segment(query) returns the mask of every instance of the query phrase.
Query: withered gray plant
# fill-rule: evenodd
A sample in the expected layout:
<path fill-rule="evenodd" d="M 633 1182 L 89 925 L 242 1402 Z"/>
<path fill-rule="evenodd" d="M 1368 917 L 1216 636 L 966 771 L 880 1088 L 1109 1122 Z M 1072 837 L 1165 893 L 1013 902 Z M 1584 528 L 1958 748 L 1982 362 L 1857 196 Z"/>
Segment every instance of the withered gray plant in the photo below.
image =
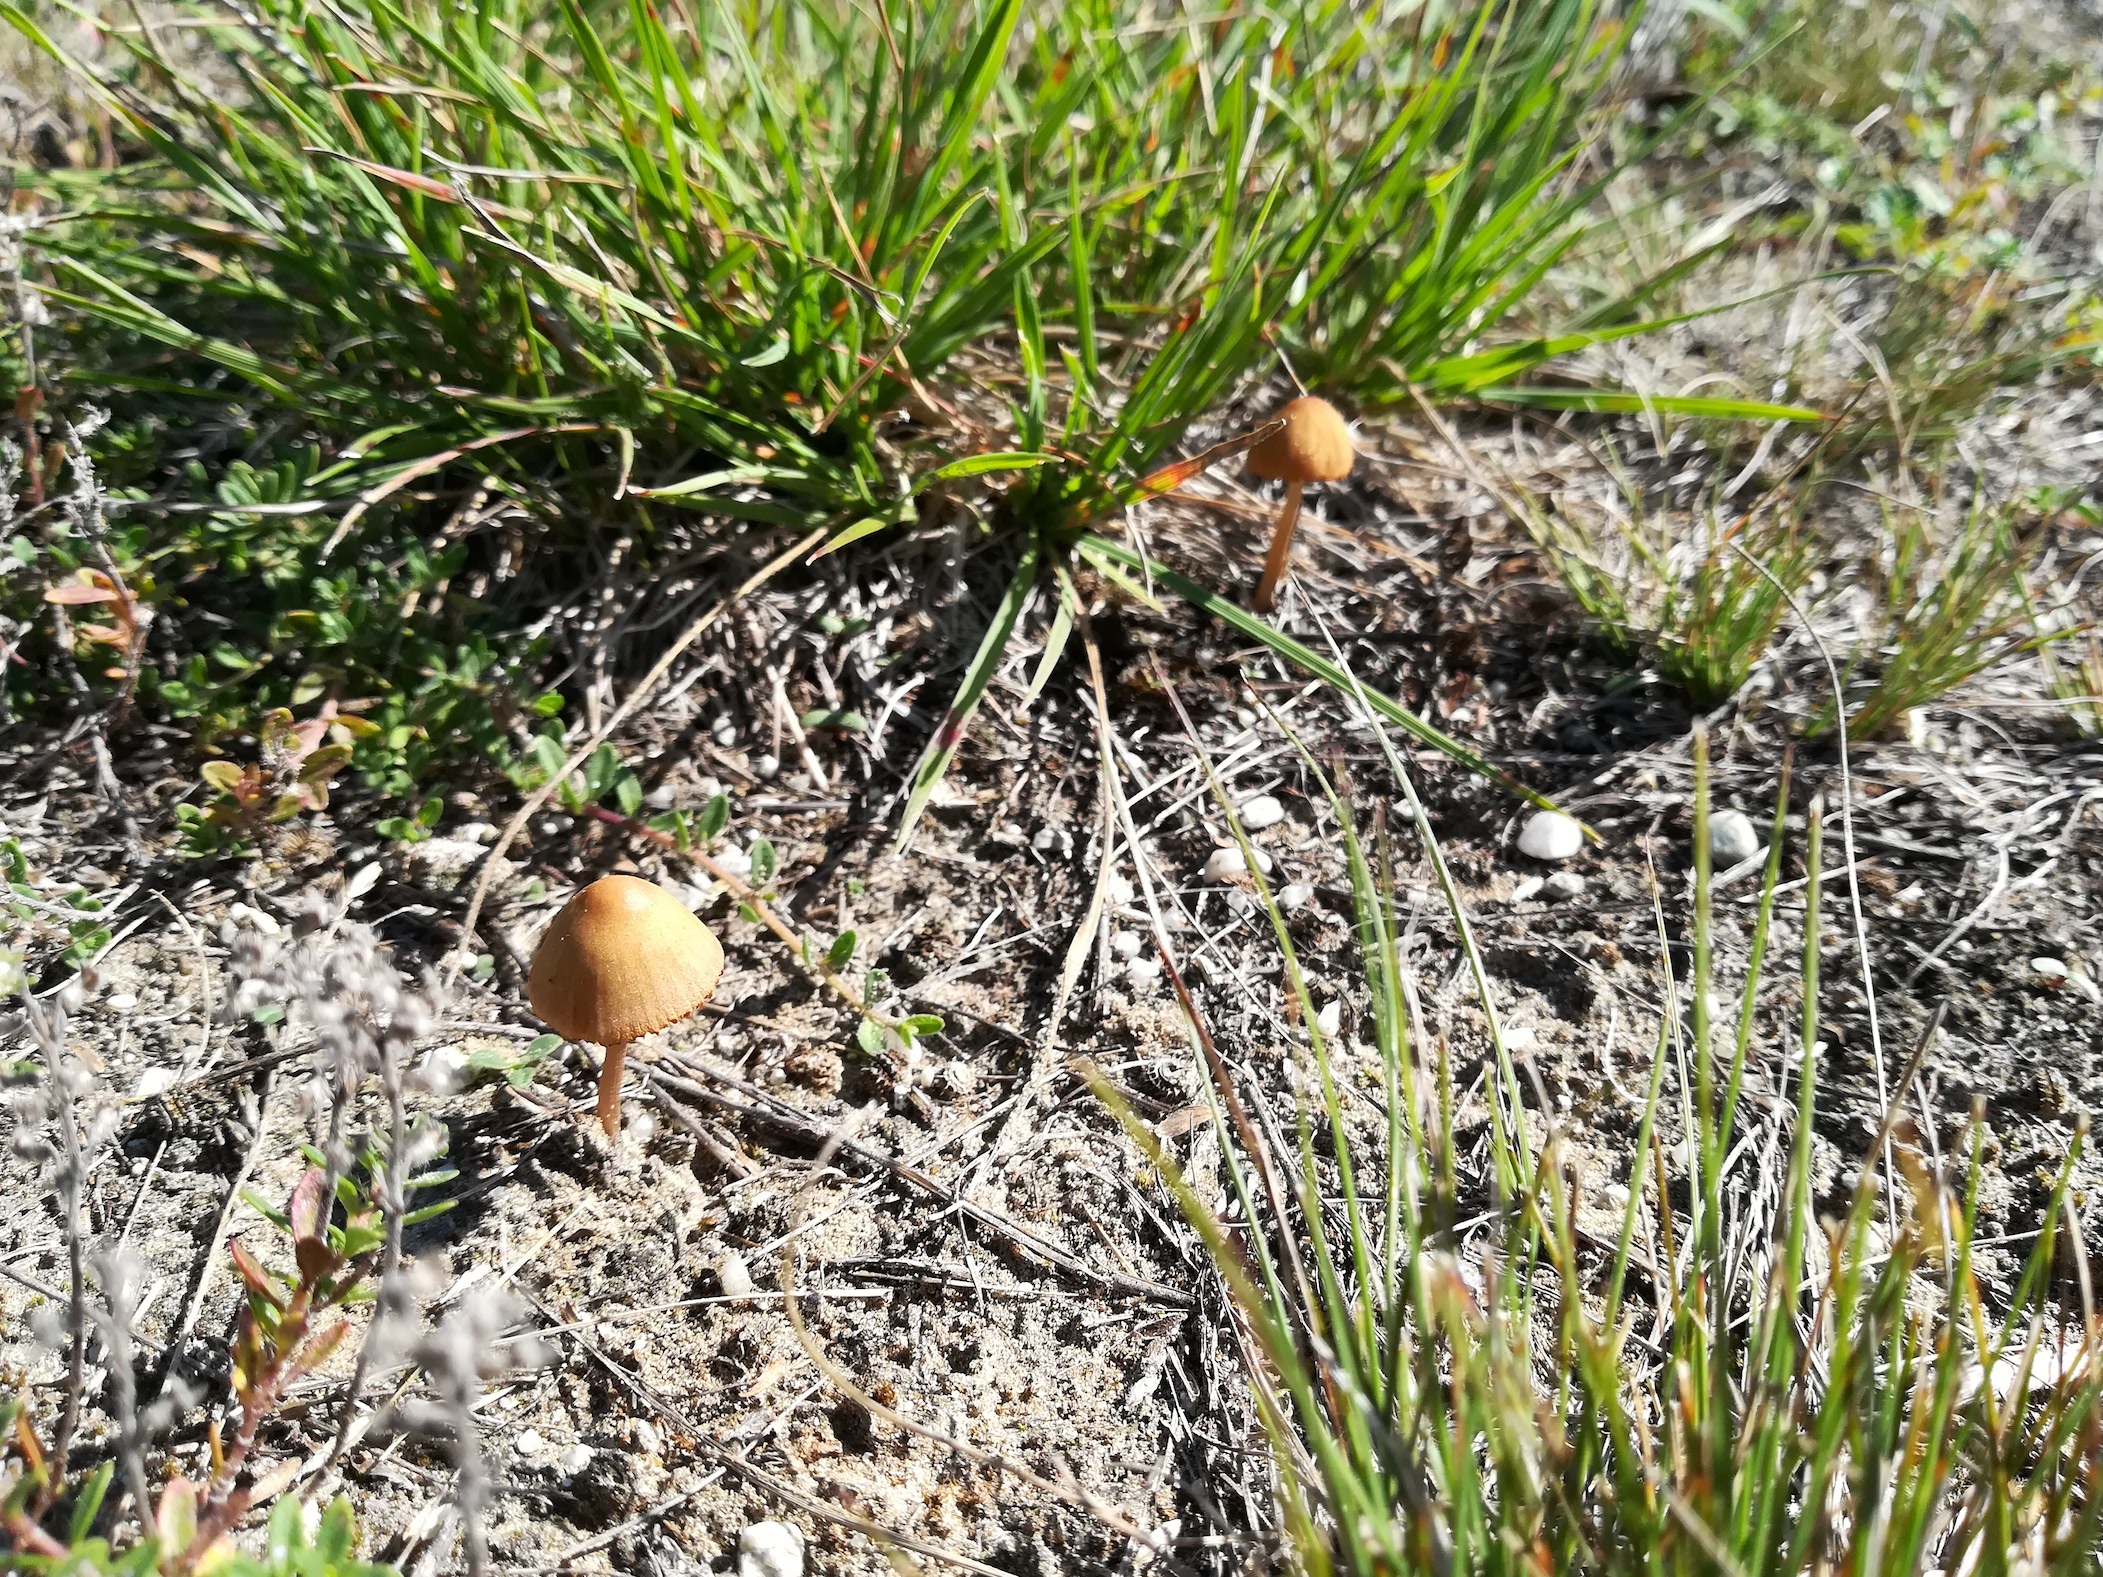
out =
<path fill-rule="evenodd" d="M 490 1491 L 490 1478 L 475 1419 L 486 1379 L 546 1362 L 548 1355 L 538 1338 L 505 1339 L 521 1314 L 518 1301 L 505 1291 L 477 1291 L 467 1294 L 453 1311 L 409 1349 L 407 1357 L 427 1373 L 428 1395 L 403 1402 L 393 1417 L 398 1427 L 443 1441 L 455 1467 L 454 1502 L 461 1526 L 463 1548 L 469 1577 L 481 1577 L 488 1568 L 488 1548 L 481 1517 Z"/>
<path fill-rule="evenodd" d="M 87 1064 L 70 1050 L 67 1027 L 95 983 L 92 971 L 85 971 L 41 999 L 25 990 L 21 1010 L 0 1027 L 0 1039 L 25 1031 L 37 1054 L 38 1071 L 15 1077 L 11 1099 L 14 1149 L 18 1157 L 37 1166 L 44 1195 L 53 1208 L 66 1253 L 67 1283 L 62 1323 L 46 1322 L 37 1333 L 67 1353 L 66 1380 L 51 1455 L 55 1478 L 62 1482 L 84 1399 L 90 1318 L 87 1301 L 88 1227 L 82 1210 L 88 1182 L 98 1158 L 117 1132 L 118 1105 Z"/>
<path fill-rule="evenodd" d="M 357 1168 L 384 1220 L 375 1316 L 361 1345 L 325 1465 L 330 1467 L 365 1429 L 356 1413 L 366 1380 L 389 1328 L 415 1328 L 417 1313 L 401 1272 L 402 1240 L 412 1188 L 436 1180 L 419 1174 L 445 1151 L 446 1131 L 434 1121 L 409 1117 L 405 1096 L 412 1048 L 435 1027 L 444 997 L 443 986 L 429 971 L 416 984 L 405 981 L 390 952 L 370 927 L 346 918 L 359 881 L 344 886 L 309 888 L 295 900 L 287 935 L 237 927 L 228 937 L 236 986 L 225 1009 L 231 1017 L 250 1017 L 269 1002 L 284 1006 L 287 1030 L 305 1027 L 314 1040 L 304 1098 L 315 1127 L 323 1174 L 322 1200 L 332 1209 Z M 376 1079 L 383 1113 L 359 1142 L 351 1138 L 355 1104 L 368 1079 Z M 426 1082 L 442 1082 L 442 1071 L 435 1063 L 420 1071 Z"/>

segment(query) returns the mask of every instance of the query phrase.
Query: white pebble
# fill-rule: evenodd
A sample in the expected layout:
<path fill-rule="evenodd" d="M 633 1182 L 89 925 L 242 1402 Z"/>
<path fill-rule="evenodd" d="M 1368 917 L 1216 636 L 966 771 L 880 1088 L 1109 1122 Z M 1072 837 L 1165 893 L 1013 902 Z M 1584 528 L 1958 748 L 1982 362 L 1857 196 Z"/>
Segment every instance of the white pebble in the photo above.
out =
<path fill-rule="evenodd" d="M 499 829 L 492 823 L 477 820 L 463 823 L 454 829 L 454 836 L 462 840 L 483 845 L 493 844 L 499 836 Z"/>
<path fill-rule="evenodd" d="M 1112 934 L 1110 944 L 1112 952 L 1122 959 L 1129 960 L 1139 956 L 1143 944 L 1139 934 L 1128 931 L 1119 931 Z"/>
<path fill-rule="evenodd" d="M 2063 983 L 2070 974 L 2069 966 L 2061 959 L 2045 956 L 2030 959 L 2030 970 L 2044 982 L 2054 985 Z"/>
<path fill-rule="evenodd" d="M 658 811 L 670 810 L 676 802 L 678 792 L 673 784 L 663 783 L 649 791 L 644 797 L 644 804 L 647 808 Z"/>
<path fill-rule="evenodd" d="M 1587 883 L 1582 875 L 1571 872 L 1557 872 L 1547 877 L 1542 886 L 1543 896 L 1551 901 L 1559 902 L 1574 899 L 1582 895 Z"/>
<path fill-rule="evenodd" d="M 1342 1021 L 1342 999 L 1333 999 L 1316 1012 L 1315 1021 L 1317 1027 L 1324 1037 L 1334 1037 L 1340 1032 Z"/>
<path fill-rule="evenodd" d="M 1749 817 L 1742 812 L 1732 808 L 1713 813 L 1709 823 L 1710 850 L 1714 864 L 1719 868 L 1728 869 L 1757 855 L 1761 848 L 1759 837 Z"/>
<path fill-rule="evenodd" d="M 177 1081 L 177 1070 L 154 1065 L 143 1072 L 134 1095 L 134 1099 L 143 1099 L 160 1094 L 173 1087 Z"/>
<path fill-rule="evenodd" d="M 129 1013 L 139 1005 L 137 996 L 128 992 L 114 993 L 106 999 L 106 1006 L 112 1010 L 121 1013 Z"/>
<path fill-rule="evenodd" d="M 715 863 L 732 876 L 742 881 L 751 875 L 751 861 L 749 855 L 733 846 L 727 846 L 713 856 Z"/>
<path fill-rule="evenodd" d="M 771 754 L 763 754 L 754 760 L 752 766 L 753 776 L 762 781 L 770 781 L 780 772 L 780 763 L 779 758 Z"/>
<path fill-rule="evenodd" d="M 279 935 L 282 929 L 276 919 L 260 910 L 244 903 L 237 902 L 230 905 L 227 911 L 229 918 L 239 923 L 244 923 L 265 935 L 274 936 Z"/>
<path fill-rule="evenodd" d="M 735 1252 L 727 1252 L 717 1264 L 717 1277 L 722 1294 L 727 1297 L 742 1298 L 751 1296 L 755 1290 L 755 1284 L 743 1258 Z"/>
<path fill-rule="evenodd" d="M 729 749 L 737 743 L 738 731 L 733 721 L 726 717 L 717 720 L 711 730 L 711 739 L 720 748 Z"/>
<path fill-rule="evenodd" d="M 1203 869 L 1203 876 L 1206 881 L 1216 884 L 1232 884 L 1248 874 L 1248 865 L 1238 845 L 1215 849 L 1208 859 Z M 1254 851 L 1258 871 L 1268 875 L 1274 867 L 1271 858 L 1261 849 Z"/>
<path fill-rule="evenodd" d="M 1517 904 L 1528 902 L 1540 894 L 1545 884 L 1543 878 L 1537 875 L 1524 878 L 1515 885 L 1510 895 L 1510 902 Z"/>
<path fill-rule="evenodd" d="M 1510 1053 L 1518 1053 L 1530 1050 L 1538 1043 L 1538 1035 L 1533 1029 L 1525 1027 L 1509 1027 L 1502 1030 L 1502 1040 L 1505 1050 Z"/>
<path fill-rule="evenodd" d="M 1237 814 L 1245 830 L 1255 832 L 1277 825 L 1285 819 L 1285 808 L 1275 796 L 1263 794 L 1250 798 L 1238 807 Z"/>
<path fill-rule="evenodd" d="M 1553 811 L 1539 811 L 1528 820 L 1517 839 L 1520 853 L 1536 860 L 1555 862 L 1570 859 L 1580 852 L 1584 840 L 1580 825 L 1570 817 Z"/>
<path fill-rule="evenodd" d="M 1134 885 L 1129 878 L 1120 873 L 1111 876 L 1108 892 L 1112 903 L 1119 906 L 1130 905 L 1136 896 Z"/>
<path fill-rule="evenodd" d="M 546 1450 L 547 1443 L 544 1437 L 536 1430 L 528 1429 L 519 1434 L 513 1442 L 514 1450 L 520 1455 L 526 1457 L 537 1457 Z"/>
<path fill-rule="evenodd" d="M 1303 883 L 1291 883 L 1284 886 L 1277 895 L 1280 908 L 1288 913 L 1297 911 L 1307 905 L 1314 898 L 1314 890 L 1311 885 Z"/>
<path fill-rule="evenodd" d="M 582 1472 L 589 1467 L 594 1455 L 593 1448 L 580 1443 L 565 1452 L 560 1460 L 560 1467 L 565 1474 L 572 1475 Z"/>
<path fill-rule="evenodd" d="M 1153 985 L 1162 976 L 1162 968 L 1158 960 L 1148 957 L 1135 957 L 1127 964 L 1124 972 L 1127 979 L 1133 986 L 1144 987 Z"/>
<path fill-rule="evenodd" d="M 801 1577 L 804 1569 L 804 1537 L 793 1525 L 771 1520 L 748 1525 L 740 1534 L 738 1550 L 738 1577 Z"/>

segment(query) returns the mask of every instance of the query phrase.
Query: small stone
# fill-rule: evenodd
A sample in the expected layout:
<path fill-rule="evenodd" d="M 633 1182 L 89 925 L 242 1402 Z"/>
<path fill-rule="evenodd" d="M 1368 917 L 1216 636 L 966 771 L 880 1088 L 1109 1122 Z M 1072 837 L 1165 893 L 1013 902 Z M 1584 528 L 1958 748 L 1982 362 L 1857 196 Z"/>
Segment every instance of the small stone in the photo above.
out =
<path fill-rule="evenodd" d="M 719 748 L 730 749 L 736 745 L 738 738 L 738 731 L 735 724 L 731 719 L 724 717 L 716 720 L 711 729 L 711 739 Z"/>
<path fill-rule="evenodd" d="M 152 1066 L 143 1071 L 133 1097 L 140 1100 L 160 1094 L 173 1087 L 177 1081 L 178 1070 L 159 1066 Z"/>
<path fill-rule="evenodd" d="M 435 892 L 448 892 L 464 883 L 468 872 L 484 858 L 486 852 L 480 843 L 454 838 L 432 838 L 421 842 L 405 845 L 404 863 L 411 882 Z"/>
<path fill-rule="evenodd" d="M 727 846 L 713 855 L 714 862 L 731 876 L 741 881 L 749 878 L 751 871 L 751 861 L 749 855 L 733 846 Z"/>
<path fill-rule="evenodd" d="M 1538 875 L 1525 877 L 1515 885 L 1508 900 L 1514 904 L 1523 904 L 1538 896 L 1542 891 L 1545 884 L 1544 879 Z"/>
<path fill-rule="evenodd" d="M 1255 832 L 1277 825 L 1285 819 L 1285 808 L 1274 795 L 1262 794 L 1250 798 L 1238 807 L 1237 815 L 1246 831 Z"/>
<path fill-rule="evenodd" d="M 106 1000 L 106 1006 L 112 1010 L 121 1013 L 129 1013 L 139 1005 L 137 996 L 128 992 L 121 992 L 110 995 Z"/>
<path fill-rule="evenodd" d="M 1546 862 L 1558 862 L 1570 859 L 1581 851 L 1584 839 L 1580 825 L 1570 817 L 1551 811 L 1540 811 L 1531 817 L 1520 832 L 1517 845 L 1520 853 L 1530 858 Z"/>
<path fill-rule="evenodd" d="M 1314 898 L 1314 890 L 1311 885 L 1303 883 L 1288 883 L 1278 892 L 1278 902 L 1281 909 L 1288 913 L 1295 912 L 1307 905 Z"/>
<path fill-rule="evenodd" d="M 717 1264 L 717 1276 L 722 1295 L 732 1298 L 743 1298 L 751 1296 L 755 1290 L 755 1284 L 748 1268 L 740 1255 L 732 1251 L 724 1254 Z"/>
<path fill-rule="evenodd" d="M 2030 969 L 2044 985 L 2056 987 L 2065 983 L 2070 973 L 2067 963 L 2061 959 L 2045 956 L 2030 959 Z"/>
<path fill-rule="evenodd" d="M 564 1474 L 573 1476 L 583 1472 L 590 1466 L 594 1456 L 593 1448 L 580 1443 L 573 1446 L 562 1455 L 559 1465 Z"/>
<path fill-rule="evenodd" d="M 544 1453 L 547 1448 L 547 1440 L 537 1431 L 529 1428 L 518 1435 L 513 1442 L 513 1448 L 520 1455 L 526 1457 L 537 1457 Z"/>
<path fill-rule="evenodd" d="M 675 786 L 669 783 L 664 783 L 651 790 L 645 795 L 644 803 L 647 808 L 658 811 L 670 810 L 676 802 L 677 794 Z"/>
<path fill-rule="evenodd" d="M 1136 933 L 1129 931 L 1119 931 L 1112 934 L 1110 944 L 1112 952 L 1121 959 L 1130 960 L 1139 956 L 1143 946 L 1142 938 Z"/>
<path fill-rule="evenodd" d="M 1333 1038 L 1341 1031 L 1343 1005 L 1341 999 L 1333 999 L 1322 1006 L 1315 1015 L 1315 1023 L 1323 1036 Z"/>
<path fill-rule="evenodd" d="M 459 839 L 482 845 L 489 845 L 496 842 L 500 834 L 498 828 L 490 822 L 477 820 L 463 823 L 455 827 L 454 836 Z"/>
<path fill-rule="evenodd" d="M 801 1577 L 804 1570 L 804 1538 L 800 1530 L 789 1524 L 768 1520 L 747 1526 L 740 1534 L 738 1546 L 738 1577 Z"/>
<path fill-rule="evenodd" d="M 1717 868 L 1728 869 L 1756 856 L 1762 850 L 1758 834 L 1747 814 L 1734 809 L 1727 809 L 1715 813 L 1709 821 L 1709 839 L 1712 859 Z"/>
<path fill-rule="evenodd" d="M 1127 980 L 1136 987 L 1149 987 L 1159 980 L 1162 974 L 1162 967 L 1158 960 L 1148 957 L 1136 957 L 1127 964 L 1124 972 Z"/>
<path fill-rule="evenodd" d="M 1542 895 L 1551 902 L 1562 902 L 1577 898 L 1583 894 L 1586 884 L 1585 876 L 1572 872 L 1556 872 L 1547 877 L 1542 885 Z"/>
<path fill-rule="evenodd" d="M 1239 846 L 1214 849 L 1203 868 L 1203 876 L 1206 881 L 1216 884 L 1233 884 L 1248 874 L 1248 865 Z M 1268 855 L 1261 850 L 1255 850 L 1257 869 L 1267 875 L 1273 868 L 1273 863 Z"/>
<path fill-rule="evenodd" d="M 763 754 L 753 760 L 752 767 L 753 776 L 762 781 L 772 781 L 780 772 L 780 759 L 772 754 Z"/>
<path fill-rule="evenodd" d="M 245 903 L 236 902 L 230 905 L 227 912 L 230 919 L 248 926 L 265 935 L 275 936 L 281 933 L 282 928 L 273 916 Z"/>
<path fill-rule="evenodd" d="M 1502 1030 L 1502 1039 L 1505 1051 L 1516 1054 L 1533 1049 L 1538 1042 L 1538 1035 L 1532 1028 L 1523 1027 L 1507 1027 Z"/>

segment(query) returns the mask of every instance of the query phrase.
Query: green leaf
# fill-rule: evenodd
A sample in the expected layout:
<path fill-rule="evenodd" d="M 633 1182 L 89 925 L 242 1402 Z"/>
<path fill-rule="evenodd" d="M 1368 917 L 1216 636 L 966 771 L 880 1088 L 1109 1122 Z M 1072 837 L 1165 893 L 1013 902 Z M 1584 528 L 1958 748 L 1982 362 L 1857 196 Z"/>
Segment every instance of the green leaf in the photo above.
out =
<path fill-rule="evenodd" d="M 777 868 L 777 857 L 775 849 L 770 840 L 763 838 L 755 838 L 748 849 L 750 864 L 749 884 L 757 891 L 764 893 L 771 882 Z"/>
<path fill-rule="evenodd" d="M 944 1020 L 937 1015 L 924 1013 L 908 1016 L 898 1027 L 900 1033 L 910 1038 L 940 1033 L 944 1028 Z"/>
<path fill-rule="evenodd" d="M 1688 417 L 1769 422 L 1821 423 L 1828 420 L 1827 414 L 1813 408 L 1726 397 L 1658 395 L 1599 389 L 1544 388 L 1510 385 L 1494 385 L 1474 391 L 1473 397 L 1485 403 L 1497 403 L 1558 410 L 1637 413 L 1647 410 Z"/>
<path fill-rule="evenodd" d="M 644 794 L 638 777 L 632 770 L 623 772 L 615 782 L 614 793 L 616 804 L 623 814 L 632 817 L 642 806 Z"/>
<path fill-rule="evenodd" d="M 1059 462 L 1063 457 L 1053 453 L 1017 450 L 987 452 L 963 457 L 940 466 L 914 479 L 913 490 L 917 492 L 936 482 L 959 479 L 1001 472 L 1017 472 Z"/>
<path fill-rule="evenodd" d="M 726 793 L 718 792 L 706 803 L 696 820 L 695 835 L 704 844 L 711 843 L 723 833 L 730 819 L 730 808 Z"/>
<path fill-rule="evenodd" d="M 70 1521 L 70 1543 L 77 1547 L 86 1541 L 102 1505 L 114 1473 L 114 1462 L 104 1462 L 96 1468 L 83 1487 L 75 1504 Z"/>
<path fill-rule="evenodd" d="M 851 962 L 858 944 L 857 933 L 851 929 L 838 934 L 827 953 L 825 962 L 828 969 L 835 971 L 843 969 Z"/>
<path fill-rule="evenodd" d="M 864 1017 L 857 1026 L 857 1043 L 863 1052 L 872 1057 L 882 1057 L 886 1051 L 883 1027 L 873 1019 Z"/>
<path fill-rule="evenodd" d="M 418 826 L 427 830 L 435 826 L 443 815 L 444 802 L 441 796 L 433 795 L 425 800 L 418 809 L 415 819 Z"/>

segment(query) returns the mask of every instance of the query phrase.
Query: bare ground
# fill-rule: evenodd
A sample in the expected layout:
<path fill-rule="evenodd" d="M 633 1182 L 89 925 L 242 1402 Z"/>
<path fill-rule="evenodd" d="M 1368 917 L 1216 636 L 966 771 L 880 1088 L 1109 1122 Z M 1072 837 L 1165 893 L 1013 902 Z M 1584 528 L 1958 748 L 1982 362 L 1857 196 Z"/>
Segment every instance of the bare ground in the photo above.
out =
<path fill-rule="evenodd" d="M 956 563 L 961 524 L 757 597 L 623 740 L 658 808 L 732 792 L 734 848 L 763 833 L 782 851 L 781 908 L 814 933 L 854 929 L 909 1002 L 949 1020 L 911 1069 L 862 1057 L 847 1016 L 686 862 L 600 824 L 547 812 L 492 887 L 487 978 L 461 980 L 427 1056 L 450 1065 L 530 1039 L 519 961 L 574 886 L 611 868 L 677 881 L 724 938 L 731 963 L 715 1004 L 631 1062 L 627 1133 L 610 1149 L 590 1127 L 592 1055 L 566 1048 L 520 1090 L 492 1071 L 416 1102 L 447 1125 L 457 1205 L 407 1242 L 427 1310 L 507 1287 L 552 1360 L 494 1384 L 477 1418 L 499 1491 L 486 1518 L 499 1568 L 678 1572 L 730 1566 L 741 1527 L 768 1516 L 803 1527 L 817 1571 L 883 1569 L 852 1517 L 999 1571 L 1224 1570 L 1260 1564 L 1268 1471 L 1214 1280 L 1158 1184 L 1071 1067 L 1093 1058 L 1204 1182 L 1217 1159 L 1172 990 L 1125 956 L 1147 927 L 1130 885 L 1114 885 L 1056 1047 L 1046 1031 L 1062 967 L 1096 890 L 1103 820 L 1086 665 L 1070 661 L 1033 708 L 1019 705 L 1034 654 L 1019 651 L 912 848 L 890 850 L 896 790 L 982 620 L 998 550 Z M 1435 755 L 1411 760 L 1476 924 L 1541 1129 L 1565 1134 L 1588 1218 L 1624 1186 L 1662 998 L 1659 913 L 1684 980 L 1691 778 L 1686 710 L 1658 680 L 1595 654 L 1536 559 L 1475 487 L 1401 431 L 1369 446 L 1385 459 L 1308 523 L 1288 626 L 1315 643 L 1330 629 L 1361 676 L 1421 708 L 1597 827 L 1602 841 L 1569 865 L 1583 891 L 1553 902 L 1513 843 L 1520 807 Z M 2021 663 L 1926 711 L 1912 740 L 1856 746 L 1850 835 L 1876 1005 L 1864 994 L 1846 876 L 1828 875 L 1819 1186 L 1837 1199 L 1892 1092 L 1945 1154 L 1977 1099 L 1993 1124 L 1982 1255 L 1989 1282 L 2016 1266 L 2051 1178 L 2103 1087 L 2103 744 L 2074 737 Z M 352 907 L 414 973 L 453 951 L 488 824 L 510 805 L 457 795 L 432 844 L 379 846 L 353 805 L 240 866 L 186 864 L 167 848 L 170 805 L 194 782 L 175 732 L 136 732 L 113 752 L 136 842 L 100 792 L 86 744 L 16 731 L 0 813 L 37 893 L 97 889 L 119 933 L 72 1031 L 125 1103 L 116 1151 L 93 1179 L 93 1220 L 147 1261 L 144 1390 L 179 1375 L 217 1405 L 237 1296 L 216 1231 L 282 1260 L 273 1230 L 233 1189 L 283 1198 L 315 1121 L 299 1023 L 225 1022 L 231 934 L 284 921 L 291 896 L 377 861 L 385 874 Z M 1258 702 L 1351 774 L 1361 815 L 1397 790 L 1334 696 L 1189 614 L 1096 603 L 1121 779 L 1198 1004 L 1237 1070 L 1282 1113 L 1292 1025 L 1266 920 L 1240 885 L 1201 875 L 1227 833 L 1163 686 L 1174 686 L 1233 799 L 1273 793 L 1287 816 L 1255 839 L 1309 896 L 1290 925 L 1358 1084 L 1349 1121 L 1376 1119 L 1337 827 L 1304 764 Z M 373 1556 L 424 1573 L 459 1563 L 444 1444 L 380 1426 L 318 1488 L 351 1495 Z M 0 1201 L 0 1382 L 51 1404 L 63 1365 L 32 1337 L 35 1308 L 66 1276 L 54 1212 L 13 1157 Z M 1710 717 L 1719 798 L 1767 824 L 1791 720 L 1815 705 L 1822 674 L 1802 633 L 1786 638 L 1741 702 Z M 1462 1090 L 1463 1155 L 1481 1165 L 1483 1033 L 1451 924 L 1408 845 L 1398 879 L 1416 898 L 1408 949 Z M 788 1328 L 778 1287 L 786 1263 L 817 1341 L 878 1401 L 933 1428 L 1077 1485 L 1163 1539 L 1157 1556 L 1086 1513 L 870 1414 L 825 1381 Z M 1747 1101 L 1762 1123 L 1791 1072 L 1802 889 L 1785 885 L 1754 1040 Z M 1219 505 L 1153 511 L 1154 546 L 1179 563 L 1247 562 L 1263 507 L 1227 488 Z M 339 1408 L 348 1355 L 309 1382 L 263 1442 L 268 1461 L 314 1459 Z M 1838 756 L 1807 744 L 1794 754 L 1791 827 L 1815 794 L 1829 807 L 1829 870 L 1844 866 Z M 1746 873 L 1719 894 L 1720 976 L 1734 1002 L 1759 879 Z M 788 716 L 820 703 L 861 709 L 869 730 L 797 741 Z M 600 641 L 615 674 L 669 633 L 638 613 Z M 723 561 L 642 607 L 701 603 L 744 572 Z M 1940 1003 L 1948 1007 L 1916 1085 L 1888 1090 Z M 173 1457 L 194 1467 L 205 1447 L 201 1404 L 174 1425 Z M 46 959 L 61 941 L 41 911 L 15 937 Z M 1743 1209 L 1757 1208 L 1763 1160 L 1752 1146 L 1739 1165 Z M 370 1399 L 414 1395 L 417 1374 L 395 1368 Z M 829 637 L 821 613 L 868 626 Z"/>

